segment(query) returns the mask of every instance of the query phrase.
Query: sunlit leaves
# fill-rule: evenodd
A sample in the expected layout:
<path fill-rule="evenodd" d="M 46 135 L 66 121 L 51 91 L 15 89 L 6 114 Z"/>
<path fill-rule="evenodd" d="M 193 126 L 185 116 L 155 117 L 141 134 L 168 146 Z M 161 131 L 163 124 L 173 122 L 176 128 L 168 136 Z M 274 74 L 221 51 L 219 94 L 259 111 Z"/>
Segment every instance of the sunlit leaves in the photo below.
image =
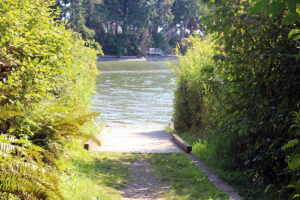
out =
<path fill-rule="evenodd" d="M 291 31 L 288 36 L 289 39 L 295 36 L 298 37 L 300 33 L 300 29 L 295 29 Z"/>
<path fill-rule="evenodd" d="M 0 135 L 6 134 L 19 139 L 12 142 L 8 141 L 1 141 L 0 152 L 6 158 L 0 157 L 0 163 L 2 167 L 0 171 L 0 193 L 13 197 L 20 195 L 24 199 L 57 199 L 61 198 L 56 180 L 52 173 L 51 166 L 55 166 L 50 157 L 61 155 L 56 144 L 65 142 L 68 137 L 78 136 L 87 138 L 88 134 L 83 135 L 82 126 L 95 114 L 89 110 L 90 99 L 93 92 L 94 81 L 97 70 L 95 63 L 97 51 L 88 47 L 94 43 L 87 43 L 81 39 L 80 35 L 65 27 L 65 24 L 54 19 L 53 13 L 49 7 L 56 1 L 40 0 L 33 1 L 27 0 L 18 1 L 8 0 L 2 0 L 0 4 L 0 112 Z M 40 169 L 35 173 L 24 173 L 24 166 Z M 7 152 L 3 150 L 7 146 L 14 148 L 14 152 Z M 30 145 L 29 139 L 36 145 Z M 16 152 L 17 149 L 21 149 L 20 153 Z"/>

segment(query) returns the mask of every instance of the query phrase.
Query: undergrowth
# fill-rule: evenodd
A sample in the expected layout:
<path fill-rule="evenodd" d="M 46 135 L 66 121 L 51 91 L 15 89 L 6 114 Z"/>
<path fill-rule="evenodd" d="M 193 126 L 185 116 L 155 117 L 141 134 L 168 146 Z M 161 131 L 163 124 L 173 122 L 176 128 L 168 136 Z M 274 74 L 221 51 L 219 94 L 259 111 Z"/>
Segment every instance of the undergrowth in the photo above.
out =
<path fill-rule="evenodd" d="M 155 170 L 154 171 L 159 175 L 159 179 L 162 183 L 167 184 L 170 188 L 169 192 L 163 195 L 166 199 L 175 200 L 181 199 L 182 200 L 196 199 L 199 200 L 225 200 L 229 199 L 226 194 L 218 189 L 208 180 L 207 176 L 200 171 L 198 167 L 195 166 L 190 158 L 183 154 L 152 154 L 154 155 L 145 156 L 149 159 L 152 166 Z"/>
<path fill-rule="evenodd" d="M 130 181 L 128 167 L 122 164 L 122 162 L 128 162 L 129 158 L 125 155 L 114 153 L 109 153 L 88 151 L 80 149 L 74 147 L 82 146 L 82 142 L 78 140 L 73 142 L 73 143 L 70 147 L 66 148 L 66 157 L 59 161 L 61 171 L 60 175 L 62 192 L 66 199 L 75 200 L 89 199 L 110 200 L 116 200 L 121 198 L 119 190 L 124 187 L 127 182 Z"/>

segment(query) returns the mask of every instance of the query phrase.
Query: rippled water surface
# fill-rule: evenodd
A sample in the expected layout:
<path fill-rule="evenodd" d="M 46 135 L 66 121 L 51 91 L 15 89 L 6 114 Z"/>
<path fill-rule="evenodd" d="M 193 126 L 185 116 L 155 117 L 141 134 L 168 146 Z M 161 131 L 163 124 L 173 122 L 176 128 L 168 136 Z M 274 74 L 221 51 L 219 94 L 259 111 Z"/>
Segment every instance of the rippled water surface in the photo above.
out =
<path fill-rule="evenodd" d="M 168 124 L 171 120 L 173 101 L 173 91 L 175 88 L 175 75 L 168 67 L 166 62 L 162 61 L 103 61 L 98 63 L 98 69 L 100 73 L 97 78 L 96 90 L 97 92 L 93 99 L 94 105 L 93 109 L 101 114 L 98 118 L 99 121 L 112 125 L 127 124 L 137 126 L 149 126 L 162 127 Z"/>

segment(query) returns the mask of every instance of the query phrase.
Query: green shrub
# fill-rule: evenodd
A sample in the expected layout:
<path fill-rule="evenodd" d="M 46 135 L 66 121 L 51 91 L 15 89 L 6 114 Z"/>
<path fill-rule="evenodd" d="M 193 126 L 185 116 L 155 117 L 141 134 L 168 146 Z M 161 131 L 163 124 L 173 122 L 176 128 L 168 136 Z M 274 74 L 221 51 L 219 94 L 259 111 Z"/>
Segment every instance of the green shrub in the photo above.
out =
<path fill-rule="evenodd" d="M 20 153 L 13 151 L 6 153 L 5 148 L 0 148 L 1 155 L 10 155 L 1 159 L 1 184 L 0 195 L 10 195 L 28 199 L 45 199 L 50 198 L 55 199 L 51 191 L 59 192 L 53 182 L 54 176 L 51 172 L 51 157 L 59 158 L 60 150 L 60 144 L 64 144 L 68 139 L 74 136 L 85 137 L 92 137 L 81 128 L 95 113 L 90 111 L 91 96 L 94 92 L 93 88 L 97 70 L 95 61 L 99 52 L 89 47 L 98 45 L 81 40 L 80 35 L 65 27 L 64 22 L 55 20 L 56 14 L 50 8 L 56 1 L 39 0 L 35 1 L 25 0 L 0 0 L 0 111 L 0 134 L 15 138 L 12 148 L 22 148 Z M 36 165 L 40 167 L 38 173 L 31 174 L 33 179 L 39 183 L 32 187 L 23 187 L 15 189 L 13 179 L 10 179 L 9 171 L 4 169 L 10 168 L 17 175 L 30 181 L 26 173 L 20 168 L 22 161 L 25 157 L 29 166 Z M 11 158 L 16 160 L 16 165 L 11 167 L 8 161 Z M 41 191 L 47 190 L 41 197 L 34 190 Z M 48 173 L 48 178 L 39 177 L 42 173 Z M 26 159 L 31 156 L 35 159 Z M 6 139 L 3 143 L 9 143 Z M 38 148 L 38 151 L 30 150 Z M 42 162 L 37 163 L 40 159 Z"/>
<path fill-rule="evenodd" d="M 182 132 L 187 130 L 200 128 L 205 129 L 207 121 L 207 116 L 205 115 L 210 108 L 208 104 L 209 100 L 208 92 L 213 90 L 211 87 L 218 87 L 218 80 L 213 78 L 213 72 L 215 69 L 213 57 L 215 52 L 213 43 L 208 40 L 204 40 L 200 42 L 199 38 L 190 37 L 189 40 L 191 47 L 185 55 L 186 56 L 179 56 L 180 60 L 178 65 L 172 66 L 177 72 L 177 77 L 178 85 L 175 94 L 175 99 L 173 120 L 175 129 Z"/>
<path fill-rule="evenodd" d="M 203 144 L 208 154 L 207 162 L 213 162 L 223 170 L 241 170 L 253 184 L 264 185 L 267 192 L 278 192 L 277 198 L 285 199 L 299 198 L 299 172 L 299 134 L 294 121 L 290 117 L 291 113 L 299 109 L 297 105 L 300 100 L 299 92 L 300 70 L 300 60 L 296 59 L 298 55 L 297 41 L 288 37 L 290 30 L 299 28 L 299 20 L 288 26 L 281 23 L 285 13 L 270 19 L 269 16 L 261 15 L 248 16 L 248 12 L 252 5 L 248 2 L 242 2 L 240 6 L 231 1 L 221 1 L 210 4 L 215 6 L 207 19 L 207 32 L 210 32 L 216 47 L 209 51 L 197 48 L 204 41 L 192 42 L 192 47 L 189 47 L 185 57 L 182 57 L 178 69 L 178 87 L 175 93 L 175 103 L 174 124 L 177 131 L 191 131 L 201 136 L 205 136 Z M 254 198 L 251 194 L 247 194 L 249 199 Z M 208 60 L 204 55 L 208 55 Z"/>
<path fill-rule="evenodd" d="M 79 38 L 81 37 L 70 30 L 66 30 L 65 26 L 59 21 L 54 20 L 52 11 L 49 8 L 51 2 L 40 0 L 33 3 L 29 1 L 12 1 L 6 0 L 1 3 L 2 7 L 1 18 L 1 40 L 0 44 L 1 54 L 1 73 L 2 77 L 0 81 L 1 91 L 1 99 L 0 104 L 3 110 L 12 110 L 12 108 L 19 111 L 14 113 L 10 116 L 4 116 L 1 120 L 0 126 L 3 133 L 22 137 L 27 136 L 28 138 L 35 137 L 37 133 L 42 132 L 44 138 L 37 138 L 50 140 L 60 135 L 60 130 L 62 125 L 69 126 L 74 128 L 86 121 L 84 116 L 93 114 L 89 111 L 90 98 L 93 93 L 94 79 L 96 72 L 96 51 L 86 47 L 87 43 Z M 67 119 L 68 121 L 62 122 L 62 119 Z"/>
<path fill-rule="evenodd" d="M 292 198 L 293 188 L 287 187 L 293 177 L 298 177 L 297 171 L 287 170 L 286 156 L 281 147 L 288 141 L 295 139 L 297 132 L 296 128 L 290 128 L 293 124 L 289 117 L 292 112 L 298 110 L 297 104 L 300 100 L 299 92 L 300 70 L 300 60 L 295 58 L 300 54 L 297 45 L 297 41 L 289 38 L 290 31 L 299 27 L 300 23 L 297 18 L 289 23 L 285 23 L 286 15 L 284 3 L 279 6 L 280 10 L 275 11 L 278 7 L 278 1 L 269 5 L 270 1 L 266 1 L 264 5 L 257 3 L 245 1 L 238 4 L 234 1 L 221 0 L 217 2 L 210 1 L 209 5 L 214 7 L 206 21 L 207 32 L 213 34 L 216 42 L 222 52 L 218 59 L 217 74 L 222 80 L 222 94 L 216 109 L 215 116 L 212 121 L 212 131 L 216 139 L 215 148 L 218 153 L 218 158 L 228 161 L 225 166 L 230 167 L 235 164 L 234 169 L 245 170 L 254 183 L 262 182 L 266 187 L 266 191 L 270 185 L 281 194 L 283 199 Z M 251 8 L 259 5 L 263 7 L 254 13 Z M 289 7 L 296 7 L 296 2 L 289 2 Z M 295 8 L 292 12 L 300 12 Z"/>

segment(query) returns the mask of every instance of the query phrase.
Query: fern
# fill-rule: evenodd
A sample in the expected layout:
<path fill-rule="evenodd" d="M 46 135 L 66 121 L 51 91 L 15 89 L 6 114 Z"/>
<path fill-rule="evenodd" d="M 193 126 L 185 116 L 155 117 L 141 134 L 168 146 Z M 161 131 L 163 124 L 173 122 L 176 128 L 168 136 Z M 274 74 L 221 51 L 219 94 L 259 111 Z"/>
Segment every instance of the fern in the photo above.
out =
<path fill-rule="evenodd" d="M 34 136 L 30 140 L 34 142 L 35 145 L 44 146 L 53 153 L 53 149 L 56 151 L 58 147 L 52 148 L 52 151 L 50 147 L 56 144 L 63 144 L 67 143 L 68 139 L 75 137 L 81 138 L 87 140 L 93 139 L 93 135 L 85 132 L 83 127 L 87 122 L 91 121 L 91 118 L 96 116 L 99 114 L 94 112 L 88 111 L 84 108 L 75 104 L 71 106 L 49 106 L 49 108 L 40 111 L 34 114 L 32 118 L 38 123 L 39 130 L 36 131 Z M 99 141 L 94 140 L 99 144 Z"/>
<path fill-rule="evenodd" d="M 18 116 L 22 116 L 23 114 L 24 113 L 20 111 L 16 106 L 10 105 L 6 104 L 8 105 L 0 106 L 0 119 L 3 120 L 7 120 L 13 117 Z"/>
<path fill-rule="evenodd" d="M 5 135 L 0 135 L 0 162 L 1 166 L 0 173 L 0 196 L 8 198 L 35 199 L 39 200 L 42 199 L 63 199 L 63 198 L 59 191 L 58 183 L 58 179 L 54 176 L 50 167 L 46 166 L 43 161 L 45 150 L 40 147 L 30 144 L 30 142 L 25 140 L 11 138 Z"/>

